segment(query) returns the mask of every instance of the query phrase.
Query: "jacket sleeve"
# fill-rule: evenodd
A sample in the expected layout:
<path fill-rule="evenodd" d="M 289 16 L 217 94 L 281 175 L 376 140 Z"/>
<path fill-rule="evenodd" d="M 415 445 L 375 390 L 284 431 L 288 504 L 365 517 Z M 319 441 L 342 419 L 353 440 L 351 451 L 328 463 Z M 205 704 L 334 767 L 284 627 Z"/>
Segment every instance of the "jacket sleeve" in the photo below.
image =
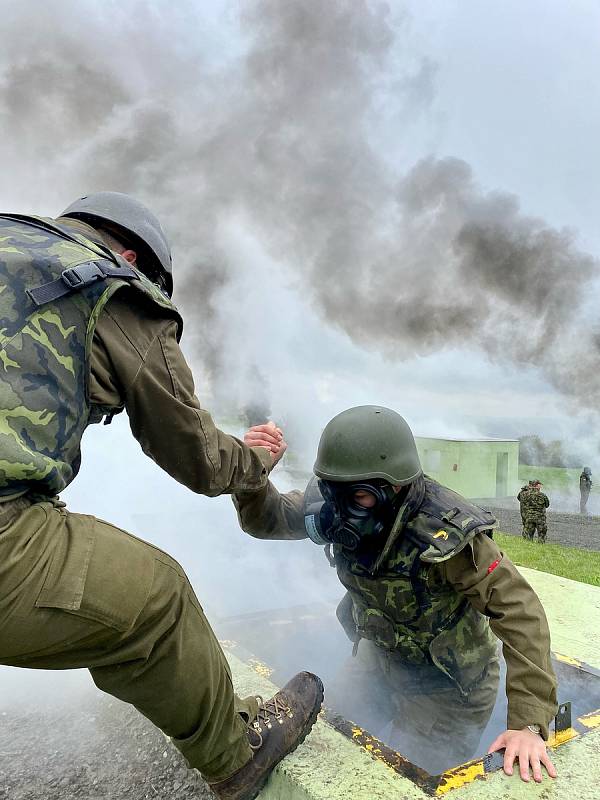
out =
<path fill-rule="evenodd" d="M 303 504 L 305 495 L 299 491 L 294 491 L 281 495 L 274 485 L 269 481 L 265 487 L 256 492 L 235 493 L 232 498 L 237 511 L 240 524 L 243 530 L 256 538 L 265 539 L 297 540 L 307 538 L 304 523 Z"/>
<path fill-rule="evenodd" d="M 250 448 L 241 441 L 217 428 L 208 411 L 202 409 L 195 394 L 192 375 L 177 341 L 177 323 L 161 315 L 160 311 L 137 297 L 135 290 L 123 289 L 110 300 L 98 320 L 93 341 L 90 362 L 90 401 L 101 407 L 126 408 L 132 432 L 146 454 L 175 479 L 197 493 L 213 496 L 236 491 L 261 489 L 266 486 L 272 461 L 269 451 L 264 448 Z"/>
<path fill-rule="evenodd" d="M 503 653 L 507 666 L 506 689 L 508 704 L 507 728 L 521 729 L 530 724 L 540 724 L 544 738 L 548 739 L 548 725 L 557 711 L 556 688 L 557 684 L 551 662 L 549 628 L 541 602 L 531 587 L 511 562 L 487 535 L 478 535 L 466 548 L 441 565 L 447 581 L 462 595 L 466 597 L 474 608 L 489 617 L 492 631 L 503 642 Z"/>

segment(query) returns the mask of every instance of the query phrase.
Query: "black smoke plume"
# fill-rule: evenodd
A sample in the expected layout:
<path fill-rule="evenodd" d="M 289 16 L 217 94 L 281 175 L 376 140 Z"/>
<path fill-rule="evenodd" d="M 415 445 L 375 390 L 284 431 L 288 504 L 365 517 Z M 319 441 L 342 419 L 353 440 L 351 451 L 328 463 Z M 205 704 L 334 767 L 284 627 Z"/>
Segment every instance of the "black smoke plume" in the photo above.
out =
<path fill-rule="evenodd" d="M 402 124 L 396 136 L 410 135 L 409 118 L 426 113 L 435 93 L 436 64 L 412 51 L 409 17 L 377 0 L 296 1 L 258 0 L 226 6 L 217 20 L 195 2 L 114 5 L 75 0 L 60 3 L 60 22 L 51 6 L 27 0 L 4 9 L 0 71 L 1 152 L 11 178 L 1 197 L 7 209 L 55 212 L 80 194 L 105 189 L 133 192 L 160 213 L 176 245 L 176 297 L 187 312 L 195 349 L 212 376 L 215 392 L 238 403 L 255 401 L 245 367 L 261 354 L 252 353 L 253 334 L 264 310 L 221 303 L 223 288 L 249 277 L 250 267 L 236 245 L 239 230 L 250 231 L 263 249 L 313 300 L 325 320 L 347 332 L 355 342 L 400 359 L 453 346 L 482 350 L 494 359 L 533 365 L 558 389 L 587 408 L 597 405 L 596 334 L 589 336 L 584 302 L 597 271 L 597 261 L 578 250 L 573 231 L 556 229 L 521 213 L 515 196 L 480 190 L 468 164 L 453 158 L 422 160 L 403 176 L 391 167 L 377 142 L 377 131 L 392 112 Z M 222 30 L 229 36 L 222 48 Z"/>

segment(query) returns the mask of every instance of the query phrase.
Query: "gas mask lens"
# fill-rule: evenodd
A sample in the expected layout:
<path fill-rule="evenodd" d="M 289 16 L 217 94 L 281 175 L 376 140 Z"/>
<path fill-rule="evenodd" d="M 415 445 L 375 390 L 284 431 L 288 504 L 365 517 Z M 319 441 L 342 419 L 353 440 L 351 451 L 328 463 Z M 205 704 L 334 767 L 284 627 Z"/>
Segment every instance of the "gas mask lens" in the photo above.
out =
<path fill-rule="evenodd" d="M 318 486 L 324 500 L 323 504 L 313 504 L 305 517 L 306 529 L 310 538 L 318 544 L 339 544 L 348 550 L 355 550 L 362 540 L 380 535 L 385 532 L 389 520 L 393 518 L 393 502 L 395 494 L 391 486 L 383 481 L 345 483 L 320 480 Z"/>

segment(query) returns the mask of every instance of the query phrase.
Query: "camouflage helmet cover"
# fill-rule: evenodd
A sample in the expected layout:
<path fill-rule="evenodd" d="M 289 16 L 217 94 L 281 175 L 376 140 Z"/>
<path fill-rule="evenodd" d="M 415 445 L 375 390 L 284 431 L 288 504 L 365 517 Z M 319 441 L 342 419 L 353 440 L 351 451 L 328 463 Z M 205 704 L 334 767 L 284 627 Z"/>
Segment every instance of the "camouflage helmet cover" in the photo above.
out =
<path fill-rule="evenodd" d="M 321 479 L 340 482 L 351 482 L 374 479 L 383 479 L 394 485 L 408 485 L 423 473 L 413 435 L 405 419 L 391 409 L 370 405 L 351 408 L 337 415 L 327 424 L 320 439 L 314 472 Z"/>
<path fill-rule="evenodd" d="M 172 276 L 172 261 L 169 243 L 158 219 L 145 205 L 129 195 L 117 192 L 98 192 L 80 198 L 71 204 L 61 215 L 93 223 L 107 223 L 111 226 L 115 226 L 127 235 L 140 242 L 149 252 L 155 271 L 163 280 L 169 296 L 172 294 L 173 285 Z"/>

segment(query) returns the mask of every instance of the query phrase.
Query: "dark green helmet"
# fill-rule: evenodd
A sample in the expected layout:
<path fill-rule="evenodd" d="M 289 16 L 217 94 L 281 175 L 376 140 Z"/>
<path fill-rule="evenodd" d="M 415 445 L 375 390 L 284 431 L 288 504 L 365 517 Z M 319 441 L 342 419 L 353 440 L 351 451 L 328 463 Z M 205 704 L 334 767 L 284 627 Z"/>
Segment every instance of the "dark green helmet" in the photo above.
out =
<path fill-rule="evenodd" d="M 70 205 L 61 215 L 82 220 L 90 224 L 116 230 L 116 236 L 121 232 L 125 240 L 141 251 L 142 261 L 144 256 L 149 260 L 150 268 L 142 270 L 152 279 L 158 279 L 171 297 L 173 288 L 171 251 L 169 244 L 158 219 L 145 205 L 129 195 L 117 192 L 98 192 L 80 198 Z"/>
<path fill-rule="evenodd" d="M 408 485 L 423 473 L 413 435 L 405 419 L 392 410 L 378 406 L 359 406 L 340 413 L 327 424 L 320 439 L 314 473 L 323 480 L 342 482 L 353 482 L 362 480 L 383 479 L 394 485 Z"/>

